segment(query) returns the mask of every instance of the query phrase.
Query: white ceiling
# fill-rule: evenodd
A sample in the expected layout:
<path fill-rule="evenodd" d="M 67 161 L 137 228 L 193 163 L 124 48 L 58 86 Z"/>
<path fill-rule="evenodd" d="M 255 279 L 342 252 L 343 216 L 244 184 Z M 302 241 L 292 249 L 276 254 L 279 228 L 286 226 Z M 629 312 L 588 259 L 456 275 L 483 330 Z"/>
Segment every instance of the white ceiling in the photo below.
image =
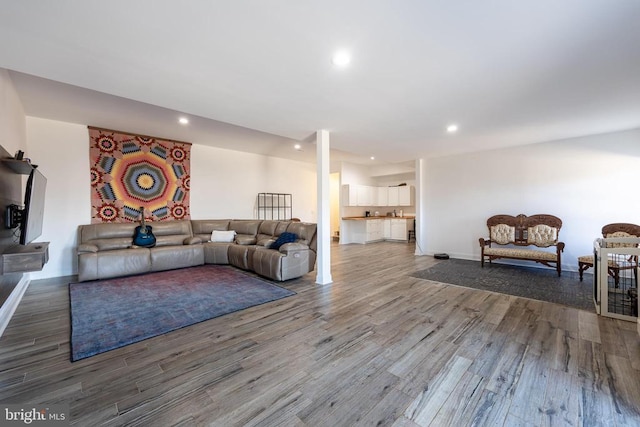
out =
<path fill-rule="evenodd" d="M 435 0 L 234 0 L 193 0 L 186 2 L 166 0 L 34 0 L 28 1 L 0 0 L 0 66 L 9 70 L 28 115 L 107 127 L 228 148 L 293 158 L 315 156 L 315 147 L 305 141 L 302 153 L 291 149 L 294 142 L 308 140 L 319 128 L 331 131 L 331 147 L 341 150 L 346 159 L 367 159 L 372 155 L 383 162 L 405 162 L 415 158 L 533 143 L 640 127 L 640 1 L 634 0 Z M 331 65 L 331 55 L 340 47 L 352 51 L 352 63 L 342 70 Z M 444 128 L 453 121 L 461 127 L 456 135 L 448 135 Z M 176 125 L 179 112 L 192 118 L 188 126 Z"/>

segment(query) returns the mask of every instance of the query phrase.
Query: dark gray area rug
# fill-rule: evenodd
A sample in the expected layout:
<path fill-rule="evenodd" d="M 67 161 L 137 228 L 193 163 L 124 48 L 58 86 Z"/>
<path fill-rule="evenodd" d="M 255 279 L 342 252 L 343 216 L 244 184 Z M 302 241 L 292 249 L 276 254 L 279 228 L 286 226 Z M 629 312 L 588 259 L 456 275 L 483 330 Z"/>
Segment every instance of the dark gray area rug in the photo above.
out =
<path fill-rule="evenodd" d="M 579 282 L 578 272 L 563 272 L 561 277 L 557 276 L 555 269 L 551 269 L 509 265 L 496 263 L 489 264 L 485 262 L 485 267 L 481 268 L 481 262 L 457 259 L 448 259 L 440 262 L 431 268 L 413 273 L 412 277 L 517 296 L 555 303 L 589 311 L 595 312 L 592 294 L 592 275 L 584 274 L 584 282 Z"/>

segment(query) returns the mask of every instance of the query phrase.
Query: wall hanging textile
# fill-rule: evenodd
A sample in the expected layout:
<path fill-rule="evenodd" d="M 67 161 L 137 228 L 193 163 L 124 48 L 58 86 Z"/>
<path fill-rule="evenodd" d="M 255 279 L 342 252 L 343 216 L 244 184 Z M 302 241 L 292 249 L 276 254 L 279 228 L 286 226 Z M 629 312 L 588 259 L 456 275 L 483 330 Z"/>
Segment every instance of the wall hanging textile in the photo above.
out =
<path fill-rule="evenodd" d="M 185 219 L 190 219 L 189 200 L 190 178 L 190 143 L 169 140 L 88 126 L 90 145 L 92 223 L 113 222 L 138 222 L 141 218 L 141 208 L 144 208 L 145 218 L 150 221 L 159 221 Z"/>

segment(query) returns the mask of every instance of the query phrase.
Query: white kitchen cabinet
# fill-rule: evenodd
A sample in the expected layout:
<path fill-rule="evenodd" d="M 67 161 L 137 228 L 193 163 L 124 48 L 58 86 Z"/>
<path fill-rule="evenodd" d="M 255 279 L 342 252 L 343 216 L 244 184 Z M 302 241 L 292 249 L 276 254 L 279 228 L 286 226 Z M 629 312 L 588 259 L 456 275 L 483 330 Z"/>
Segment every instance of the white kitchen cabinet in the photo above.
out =
<path fill-rule="evenodd" d="M 362 244 L 376 242 L 385 240 L 398 241 L 407 241 L 407 231 L 413 227 L 413 218 L 391 218 L 344 219 L 341 221 L 340 244 L 357 243 Z"/>
<path fill-rule="evenodd" d="M 344 206 L 374 206 L 377 193 L 374 196 L 374 191 L 378 190 L 376 187 L 354 184 L 348 184 L 342 186 L 342 197 Z"/>
<path fill-rule="evenodd" d="M 389 220 L 390 222 L 390 240 L 407 240 L 407 219 L 394 218 Z"/>
<path fill-rule="evenodd" d="M 388 201 L 388 187 L 376 187 L 377 193 L 377 198 L 375 206 L 389 206 Z"/>
<path fill-rule="evenodd" d="M 370 186 L 358 185 L 357 188 L 357 206 L 372 206 L 374 202 L 373 191 L 374 188 Z"/>
<path fill-rule="evenodd" d="M 342 204 L 345 206 L 357 206 L 357 191 L 355 185 L 342 185 Z"/>
<path fill-rule="evenodd" d="M 385 240 L 391 238 L 391 219 L 384 219 L 383 222 L 383 237 Z"/>
<path fill-rule="evenodd" d="M 366 242 L 380 241 L 384 239 L 383 232 L 383 226 L 385 220 L 381 219 L 366 220 Z"/>
<path fill-rule="evenodd" d="M 344 206 L 363 206 L 368 207 L 401 206 L 414 206 L 414 186 L 377 187 L 355 184 L 343 185 L 342 196 Z"/>
<path fill-rule="evenodd" d="M 388 206 L 398 206 L 399 204 L 399 187 L 388 187 Z"/>
<path fill-rule="evenodd" d="M 413 206 L 413 186 L 402 186 L 398 188 L 398 206 Z"/>

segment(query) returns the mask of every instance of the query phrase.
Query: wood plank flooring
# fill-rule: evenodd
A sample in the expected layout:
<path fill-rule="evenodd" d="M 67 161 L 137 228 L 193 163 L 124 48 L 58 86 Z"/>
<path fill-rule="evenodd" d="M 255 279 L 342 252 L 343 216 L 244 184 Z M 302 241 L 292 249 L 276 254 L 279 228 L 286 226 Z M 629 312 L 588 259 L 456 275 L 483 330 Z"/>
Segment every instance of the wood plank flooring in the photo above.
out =
<path fill-rule="evenodd" d="M 298 295 L 211 320 L 74 363 L 69 362 L 69 305 L 67 284 L 73 277 L 33 281 L 0 341 L 0 403 L 69 404 L 72 424 L 83 426 L 404 426 L 640 426 L 640 341 L 634 323 L 604 318 L 564 306 L 411 278 L 409 274 L 438 262 L 431 257 L 415 257 L 413 244 L 385 242 L 377 244 L 332 246 L 333 285 L 315 286 L 315 273 L 283 284 Z"/>

